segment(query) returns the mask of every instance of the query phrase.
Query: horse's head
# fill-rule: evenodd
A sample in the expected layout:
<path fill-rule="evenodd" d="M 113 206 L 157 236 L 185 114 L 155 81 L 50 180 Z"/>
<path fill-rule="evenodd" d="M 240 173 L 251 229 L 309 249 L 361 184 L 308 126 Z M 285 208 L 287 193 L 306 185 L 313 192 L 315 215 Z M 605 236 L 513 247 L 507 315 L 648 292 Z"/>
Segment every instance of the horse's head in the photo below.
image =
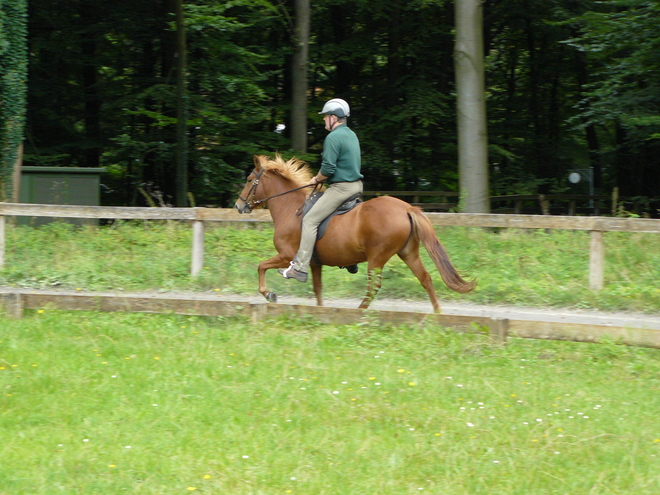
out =
<path fill-rule="evenodd" d="M 263 191 L 263 186 L 259 192 L 258 189 L 259 183 L 265 171 L 263 164 L 268 158 L 264 156 L 254 156 L 255 169 L 248 175 L 246 183 L 237 200 L 235 206 L 239 213 L 251 213 L 254 207 L 264 207 L 266 203 L 257 203 L 259 200 L 258 193 Z"/>
<path fill-rule="evenodd" d="M 297 158 L 291 158 L 286 162 L 278 153 L 274 159 L 264 156 L 254 156 L 255 168 L 248 177 L 247 181 L 235 205 L 239 213 L 249 213 L 256 207 L 263 207 L 268 200 L 287 195 L 288 198 L 294 197 L 298 203 L 296 209 L 304 199 L 300 199 L 300 196 L 306 197 L 309 193 L 311 174 L 309 166 Z"/>

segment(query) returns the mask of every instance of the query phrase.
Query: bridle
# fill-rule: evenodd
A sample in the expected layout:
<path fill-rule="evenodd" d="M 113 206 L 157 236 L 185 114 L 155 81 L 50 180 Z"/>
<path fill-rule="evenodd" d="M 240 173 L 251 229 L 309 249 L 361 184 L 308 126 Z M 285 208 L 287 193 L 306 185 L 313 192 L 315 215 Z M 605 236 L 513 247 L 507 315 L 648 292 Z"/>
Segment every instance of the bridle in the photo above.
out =
<path fill-rule="evenodd" d="M 308 187 L 316 187 L 316 185 L 310 184 L 302 186 L 274 195 L 258 200 L 254 200 L 256 192 L 260 179 L 265 171 L 265 169 L 261 169 L 259 172 L 253 171 L 256 177 L 252 182 L 252 185 L 245 198 L 244 198 L 239 195 L 239 199 L 244 202 L 247 208 L 248 212 L 252 211 L 254 207 L 266 202 L 271 199 Z"/>
<path fill-rule="evenodd" d="M 249 201 L 254 198 L 259 181 L 265 169 L 263 169 L 257 173 L 253 171 L 257 177 L 252 181 L 252 185 L 245 198 L 239 195 L 239 199 L 244 202 L 247 208 L 248 212 L 252 211 L 253 207 L 260 203 Z"/>

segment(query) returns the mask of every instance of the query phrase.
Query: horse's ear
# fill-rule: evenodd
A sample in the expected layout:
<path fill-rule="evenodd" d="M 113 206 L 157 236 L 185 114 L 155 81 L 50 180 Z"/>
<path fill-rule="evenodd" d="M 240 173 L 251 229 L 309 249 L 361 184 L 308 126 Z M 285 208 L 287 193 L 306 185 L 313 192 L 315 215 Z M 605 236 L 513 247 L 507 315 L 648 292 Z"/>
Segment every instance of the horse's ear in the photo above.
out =
<path fill-rule="evenodd" d="M 260 170 L 263 166 L 263 162 L 266 158 L 265 156 L 261 155 L 254 155 L 253 159 L 255 167 L 256 170 Z"/>

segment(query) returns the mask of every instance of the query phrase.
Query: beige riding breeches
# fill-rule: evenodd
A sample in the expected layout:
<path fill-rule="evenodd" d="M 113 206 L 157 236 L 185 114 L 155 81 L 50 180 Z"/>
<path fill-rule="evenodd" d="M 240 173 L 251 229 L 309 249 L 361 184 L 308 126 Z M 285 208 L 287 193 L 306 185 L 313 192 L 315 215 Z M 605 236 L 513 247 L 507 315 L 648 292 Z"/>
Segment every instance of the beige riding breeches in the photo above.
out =
<path fill-rule="evenodd" d="M 303 217 L 301 241 L 299 249 L 293 261 L 294 268 L 299 271 L 307 272 L 313 252 L 319 224 L 332 213 L 345 201 L 352 196 L 362 192 L 363 188 L 363 184 L 361 180 L 351 182 L 342 182 L 331 184 L 307 214 Z"/>

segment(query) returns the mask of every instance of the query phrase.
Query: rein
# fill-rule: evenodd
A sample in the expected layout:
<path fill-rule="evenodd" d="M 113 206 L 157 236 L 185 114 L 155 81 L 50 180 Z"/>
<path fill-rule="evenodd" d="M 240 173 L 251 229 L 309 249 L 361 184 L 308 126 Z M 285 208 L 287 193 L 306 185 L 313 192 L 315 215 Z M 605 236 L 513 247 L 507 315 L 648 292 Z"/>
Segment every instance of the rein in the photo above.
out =
<path fill-rule="evenodd" d="M 281 193 L 274 195 L 255 201 L 251 201 L 250 198 L 254 198 L 259 181 L 265 170 L 263 169 L 258 173 L 256 174 L 256 178 L 253 182 L 251 188 L 248 193 L 246 198 L 239 197 L 251 210 L 256 206 L 262 203 L 264 203 L 271 199 L 281 196 L 309 187 L 316 187 L 316 185 L 309 184 L 285 191 Z"/>
<path fill-rule="evenodd" d="M 256 205 L 260 204 L 269 200 L 298 190 L 303 189 L 307 187 L 316 187 L 316 185 L 308 184 L 307 185 L 301 186 L 269 197 L 253 202 L 252 204 L 256 206 Z"/>

